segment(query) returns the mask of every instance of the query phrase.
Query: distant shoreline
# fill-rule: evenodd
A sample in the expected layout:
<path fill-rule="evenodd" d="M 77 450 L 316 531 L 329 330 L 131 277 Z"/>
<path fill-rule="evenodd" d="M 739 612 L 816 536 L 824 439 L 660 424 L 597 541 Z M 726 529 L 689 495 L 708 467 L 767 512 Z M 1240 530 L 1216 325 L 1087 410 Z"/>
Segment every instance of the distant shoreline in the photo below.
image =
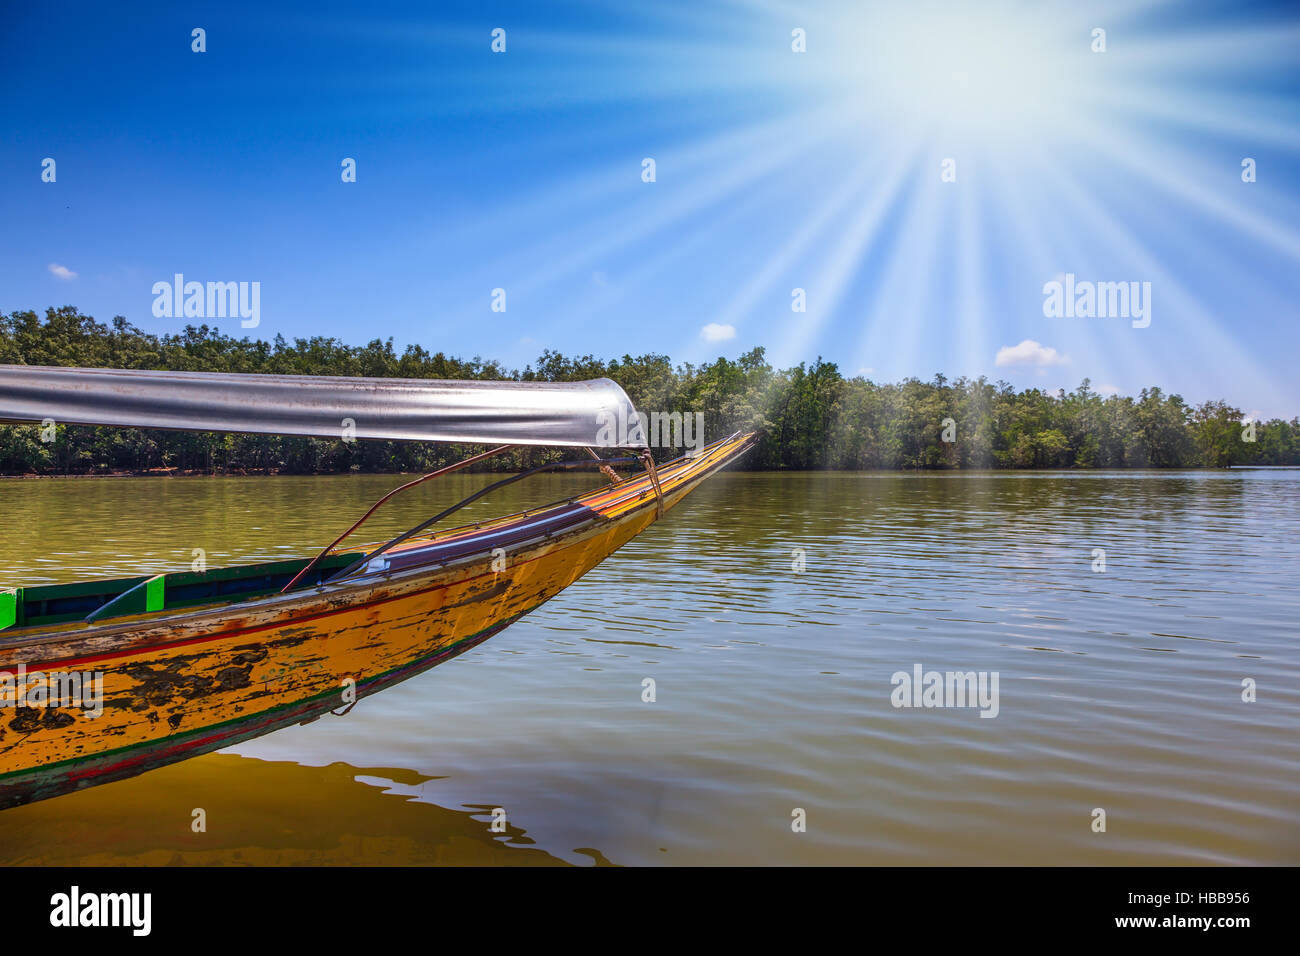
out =
<path fill-rule="evenodd" d="M 1242 464 L 1223 467 L 1191 466 L 1161 468 L 1112 466 L 1094 468 L 1072 467 L 1011 468 L 1001 469 L 948 468 L 870 469 L 768 469 L 758 470 L 738 469 L 733 473 L 742 474 L 908 475 L 923 476 L 960 475 L 983 476 L 1050 474 L 1077 476 L 1124 473 L 1169 475 L 1253 470 L 1300 471 L 1300 465 L 1266 465 Z M 377 471 L 327 472 L 308 473 L 280 471 L 221 472 L 187 471 L 159 469 L 142 472 L 129 471 L 73 474 L 28 474 L 20 475 L 0 474 L 0 481 L 47 481 L 99 479 L 158 478 L 317 478 L 340 477 L 407 477 L 422 474 L 414 471 L 381 472 Z M 506 475 L 519 473 L 514 469 L 496 470 L 483 469 L 478 471 L 466 471 L 465 474 Z"/>
<path fill-rule="evenodd" d="M 754 431 L 759 436 L 736 470 L 912 472 L 1142 469 L 1197 470 L 1242 465 L 1300 465 L 1300 417 L 1264 419 L 1219 399 L 1193 404 L 1154 385 L 1129 395 L 1085 378 L 1072 390 L 1016 386 L 984 376 L 873 381 L 864 370 L 850 376 L 823 358 L 783 368 L 771 365 L 762 346 L 697 365 L 654 353 L 610 359 L 545 351 L 523 370 L 480 357 L 465 360 L 413 344 L 398 352 L 391 339 L 373 339 L 362 346 L 327 337 L 288 340 L 236 339 L 204 324 L 163 335 L 148 334 L 120 316 L 105 324 L 70 307 L 0 314 L 0 364 L 457 381 L 574 382 L 608 378 L 619 384 L 648 422 L 648 437 L 658 457 L 673 458 L 703 432 L 715 436 Z M 455 446 L 429 441 L 362 441 L 275 435 L 62 425 L 50 419 L 0 427 L 0 473 L 97 476 L 215 474 L 424 474 L 464 457 Z M 553 451 L 518 445 L 495 461 L 500 473 L 523 470 L 553 459 Z"/>

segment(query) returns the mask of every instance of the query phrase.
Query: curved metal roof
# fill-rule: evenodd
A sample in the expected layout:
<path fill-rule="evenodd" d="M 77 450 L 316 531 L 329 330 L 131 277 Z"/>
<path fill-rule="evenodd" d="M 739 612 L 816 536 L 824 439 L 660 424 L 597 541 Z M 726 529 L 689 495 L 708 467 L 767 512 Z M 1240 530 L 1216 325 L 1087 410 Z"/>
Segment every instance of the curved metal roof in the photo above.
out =
<path fill-rule="evenodd" d="M 643 447 L 645 443 L 633 405 L 619 385 L 608 378 L 570 383 L 372 378 L 100 369 L 0 365 L 0 421 L 72 424 L 341 438 L 350 421 L 355 438 L 505 444 L 611 447 Z"/>

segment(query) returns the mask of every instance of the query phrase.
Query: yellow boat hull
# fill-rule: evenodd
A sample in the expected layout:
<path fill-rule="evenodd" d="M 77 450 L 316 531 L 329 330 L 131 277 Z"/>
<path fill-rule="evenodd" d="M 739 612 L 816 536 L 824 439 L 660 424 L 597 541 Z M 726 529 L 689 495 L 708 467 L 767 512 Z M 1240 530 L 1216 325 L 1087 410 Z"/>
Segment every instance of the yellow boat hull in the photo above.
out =
<path fill-rule="evenodd" d="M 572 520 L 562 530 L 547 530 L 546 513 L 518 515 L 409 542 L 390 555 L 398 569 L 334 584 L 235 604 L 140 615 L 89 625 L 26 628 L 0 636 L 0 673 L 94 673 L 102 679 L 102 714 L 93 717 L 73 708 L 21 707 L 0 717 L 0 809 L 132 775 L 352 706 L 357 700 L 424 671 L 475 646 L 563 590 L 657 520 L 656 496 L 646 475 L 576 498 L 567 507 Z M 738 436 L 661 468 L 659 476 L 665 511 L 749 446 L 750 436 Z M 539 533 L 510 547 L 493 549 L 491 542 L 515 528 L 516 539 L 534 525 Z M 401 569 L 402 557 L 417 563 Z"/>

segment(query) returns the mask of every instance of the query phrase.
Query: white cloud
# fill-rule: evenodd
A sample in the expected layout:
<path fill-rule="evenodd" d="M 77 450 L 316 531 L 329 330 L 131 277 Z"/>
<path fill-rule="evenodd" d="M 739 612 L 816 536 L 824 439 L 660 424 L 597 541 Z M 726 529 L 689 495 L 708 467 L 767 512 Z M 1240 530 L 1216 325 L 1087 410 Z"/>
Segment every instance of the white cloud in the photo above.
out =
<path fill-rule="evenodd" d="M 736 333 L 735 326 L 728 324 L 709 323 L 700 330 L 700 335 L 705 341 L 714 342 L 726 341 L 734 338 Z"/>
<path fill-rule="evenodd" d="M 1015 346 L 1004 346 L 997 351 L 995 362 L 998 367 L 1020 365 L 1028 365 L 1040 367 L 1069 364 L 1070 359 L 1053 348 L 1045 346 L 1033 340 L 1026 339 Z"/>
<path fill-rule="evenodd" d="M 64 280 L 71 280 L 77 278 L 78 274 L 70 270 L 63 265 L 51 263 L 47 269 L 55 276 Z"/>
<path fill-rule="evenodd" d="M 1104 396 L 1110 396 L 1120 394 L 1120 389 L 1114 385 L 1108 384 L 1104 384 L 1097 387 L 1097 393 Z"/>

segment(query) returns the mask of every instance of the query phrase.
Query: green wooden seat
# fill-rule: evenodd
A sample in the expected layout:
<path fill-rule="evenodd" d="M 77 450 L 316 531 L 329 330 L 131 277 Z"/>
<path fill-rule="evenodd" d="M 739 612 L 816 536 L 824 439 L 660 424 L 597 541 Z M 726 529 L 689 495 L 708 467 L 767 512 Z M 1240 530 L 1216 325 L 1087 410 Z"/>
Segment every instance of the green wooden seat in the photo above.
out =
<path fill-rule="evenodd" d="M 158 574 L 144 580 L 113 598 L 84 618 L 88 624 L 104 617 L 116 617 L 161 611 L 165 607 L 166 574 Z"/>

